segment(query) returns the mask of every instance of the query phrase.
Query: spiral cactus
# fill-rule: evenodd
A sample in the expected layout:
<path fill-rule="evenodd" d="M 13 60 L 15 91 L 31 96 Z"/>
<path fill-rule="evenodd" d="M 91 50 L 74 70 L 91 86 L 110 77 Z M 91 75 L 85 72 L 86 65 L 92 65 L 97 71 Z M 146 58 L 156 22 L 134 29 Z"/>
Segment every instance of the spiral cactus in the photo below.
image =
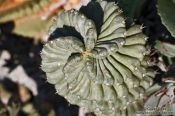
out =
<path fill-rule="evenodd" d="M 50 41 L 44 45 L 44 47 L 41 53 L 42 61 L 42 70 L 46 72 L 47 80 L 49 83 L 54 84 L 58 94 L 65 97 L 71 104 L 76 104 L 82 107 L 85 107 L 101 116 L 104 115 L 113 116 L 121 114 L 124 115 L 133 115 L 142 108 L 143 103 L 143 99 L 145 95 L 145 90 L 151 86 L 153 81 L 152 78 L 154 74 L 152 70 L 148 69 L 148 65 L 146 62 L 145 57 L 148 53 L 145 47 L 145 43 L 147 38 L 142 32 L 142 26 L 136 25 L 132 26 L 128 29 L 126 29 L 125 20 L 119 7 L 114 2 L 101 1 L 97 1 L 100 5 L 104 13 L 103 22 L 99 34 L 98 33 L 94 22 L 78 11 L 74 10 L 68 11 L 64 11 L 59 13 L 49 31 L 49 35 L 51 38 L 53 34 L 57 35 L 56 30 L 69 26 L 74 28 L 81 35 L 83 39 L 68 34 L 68 36 L 62 36 Z"/>

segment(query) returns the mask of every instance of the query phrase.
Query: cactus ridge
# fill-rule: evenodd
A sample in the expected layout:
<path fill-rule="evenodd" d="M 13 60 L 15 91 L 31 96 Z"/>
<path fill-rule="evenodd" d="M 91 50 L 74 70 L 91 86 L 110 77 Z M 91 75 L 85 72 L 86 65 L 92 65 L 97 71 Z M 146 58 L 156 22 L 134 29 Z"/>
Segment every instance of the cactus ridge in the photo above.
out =
<path fill-rule="evenodd" d="M 97 34 L 96 28 L 94 22 L 78 11 L 74 10 L 60 12 L 54 21 L 49 31 L 49 36 L 55 33 L 56 28 L 63 28 L 65 25 L 74 27 L 76 31 L 80 33 L 83 38 L 83 41 L 79 38 L 72 36 L 59 37 L 46 43 L 41 53 L 42 62 L 41 69 L 46 72 L 47 80 L 49 83 L 54 84 L 58 94 L 64 96 L 70 103 L 79 105 L 79 106 L 88 108 L 90 111 L 94 111 L 98 115 L 109 115 L 114 116 L 119 114 L 126 115 L 135 115 L 136 112 L 142 108 L 145 91 L 148 88 L 152 85 L 154 73 L 152 70 L 147 71 L 148 65 L 146 64 L 142 65 L 145 60 L 145 56 L 147 55 L 147 51 L 145 47 L 145 43 L 147 38 L 142 32 L 142 29 L 140 25 L 134 25 L 127 29 L 125 27 L 125 20 L 119 7 L 114 2 L 98 1 L 104 12 L 103 24 L 101 28 L 100 34 Z"/>

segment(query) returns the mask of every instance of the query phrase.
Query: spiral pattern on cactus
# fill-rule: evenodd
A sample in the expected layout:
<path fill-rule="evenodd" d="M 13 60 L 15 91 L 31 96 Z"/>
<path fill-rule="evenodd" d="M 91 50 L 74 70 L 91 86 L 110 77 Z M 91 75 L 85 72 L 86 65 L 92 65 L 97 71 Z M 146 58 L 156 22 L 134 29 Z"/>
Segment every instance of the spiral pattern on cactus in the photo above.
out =
<path fill-rule="evenodd" d="M 134 115 L 142 106 L 143 99 L 146 89 L 152 85 L 152 78 L 154 75 L 152 71 L 148 70 L 148 66 L 145 62 L 145 55 L 147 55 L 145 44 L 147 37 L 142 32 L 142 26 L 138 25 L 133 25 L 127 30 L 125 26 L 125 20 L 119 7 L 114 2 L 98 1 L 104 12 L 103 24 L 101 27 L 100 34 L 97 34 L 95 23 L 77 10 L 65 11 L 59 13 L 49 31 L 49 35 L 53 34 L 57 28 L 63 28 L 65 25 L 74 27 L 76 31 L 80 33 L 84 40 L 73 36 L 66 36 L 57 38 L 46 43 L 41 53 L 42 61 L 42 70 L 46 72 L 47 80 L 49 83 L 54 84 L 58 94 L 64 96 L 70 103 L 85 107 L 99 115 L 109 115 L 111 116 L 119 114 L 128 115 L 126 114 Z"/>

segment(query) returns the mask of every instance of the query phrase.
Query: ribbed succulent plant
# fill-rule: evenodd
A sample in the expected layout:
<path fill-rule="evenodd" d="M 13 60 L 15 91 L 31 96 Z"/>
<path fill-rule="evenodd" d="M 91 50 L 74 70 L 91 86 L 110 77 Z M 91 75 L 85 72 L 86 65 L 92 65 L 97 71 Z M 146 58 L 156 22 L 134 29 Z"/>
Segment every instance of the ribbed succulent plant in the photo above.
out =
<path fill-rule="evenodd" d="M 59 12 L 58 16 L 55 19 L 50 29 L 49 34 L 51 39 L 55 34 L 54 39 L 46 43 L 41 53 L 42 62 L 41 69 L 46 72 L 47 80 L 49 83 L 54 84 L 58 94 L 63 96 L 72 104 L 76 104 L 82 107 L 85 107 L 99 115 L 115 116 L 120 114 L 125 115 L 135 115 L 138 110 L 142 109 L 144 96 L 145 96 L 145 90 L 151 86 L 153 81 L 154 73 L 148 66 L 144 57 L 148 54 L 145 44 L 147 37 L 142 32 L 142 26 L 138 25 L 133 25 L 128 29 L 126 29 L 125 20 L 120 8 L 113 2 L 101 1 L 96 1 L 101 7 L 103 11 L 103 23 L 99 32 L 97 32 L 97 26 L 93 20 L 89 19 L 81 12 L 74 10 Z M 81 35 L 80 39 L 67 31 L 67 35 L 56 37 L 60 33 L 59 29 L 63 29 L 65 27 L 72 27 Z"/>

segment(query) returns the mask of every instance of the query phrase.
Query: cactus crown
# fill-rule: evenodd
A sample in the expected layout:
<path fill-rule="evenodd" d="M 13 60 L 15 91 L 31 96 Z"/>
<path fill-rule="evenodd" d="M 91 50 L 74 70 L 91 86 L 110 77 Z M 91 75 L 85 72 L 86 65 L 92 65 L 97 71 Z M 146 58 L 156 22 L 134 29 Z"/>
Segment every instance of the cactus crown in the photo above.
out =
<path fill-rule="evenodd" d="M 98 33 L 95 24 L 93 20 L 89 19 L 83 14 L 76 10 L 66 11 L 61 11 L 55 19 L 49 31 L 49 35 L 52 40 L 45 44 L 41 53 L 42 61 L 42 70 L 46 72 L 48 82 L 55 85 L 56 90 L 58 94 L 64 96 L 70 103 L 79 105 L 79 106 L 88 108 L 90 111 L 94 111 L 98 115 L 114 115 L 121 114 L 125 115 L 129 114 L 133 114 L 140 109 L 143 104 L 143 99 L 146 89 L 150 87 L 152 83 L 152 78 L 154 75 L 153 71 L 148 70 L 148 65 L 145 61 L 145 56 L 147 52 L 145 47 L 146 37 L 142 32 L 142 26 L 136 25 L 131 26 L 129 29 L 126 29 L 125 20 L 119 7 L 114 2 L 100 1 L 96 1 L 100 6 L 103 11 L 103 16 L 102 23 Z M 74 35 L 69 32 L 71 31 L 64 31 L 64 34 L 60 34 L 58 30 L 66 27 L 72 27 L 78 33 Z"/>

